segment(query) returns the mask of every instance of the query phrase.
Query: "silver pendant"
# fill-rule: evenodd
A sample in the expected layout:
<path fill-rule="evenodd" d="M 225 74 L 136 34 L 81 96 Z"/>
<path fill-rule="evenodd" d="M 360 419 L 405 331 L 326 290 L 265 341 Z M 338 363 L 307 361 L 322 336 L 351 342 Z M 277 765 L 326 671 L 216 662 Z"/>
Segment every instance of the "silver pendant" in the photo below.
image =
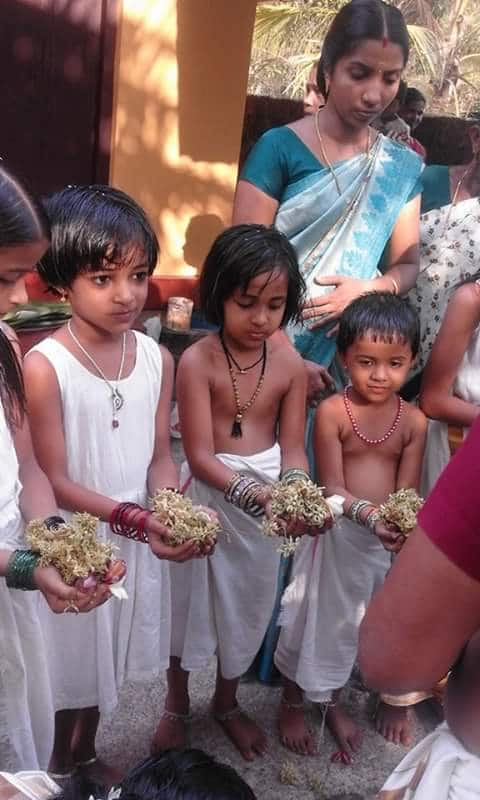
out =
<path fill-rule="evenodd" d="M 111 397 L 114 410 L 117 412 L 122 408 L 124 403 L 124 399 L 122 395 L 116 387 L 112 390 L 112 395 Z"/>

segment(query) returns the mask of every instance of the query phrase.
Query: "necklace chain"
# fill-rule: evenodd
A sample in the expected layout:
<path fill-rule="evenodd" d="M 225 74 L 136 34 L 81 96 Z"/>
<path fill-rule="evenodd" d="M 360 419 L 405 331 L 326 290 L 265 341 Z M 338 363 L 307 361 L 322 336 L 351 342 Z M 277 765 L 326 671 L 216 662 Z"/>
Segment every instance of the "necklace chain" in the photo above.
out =
<path fill-rule="evenodd" d="M 225 347 L 227 349 L 228 355 L 231 361 L 235 367 L 238 374 L 245 374 L 256 366 L 262 361 L 264 357 L 264 353 L 262 348 L 262 353 L 258 359 L 251 364 L 247 366 L 242 368 L 237 361 L 231 352 Z"/>
<path fill-rule="evenodd" d="M 97 372 L 110 389 L 111 393 L 112 411 L 112 428 L 119 428 L 119 423 L 117 417 L 117 412 L 124 406 L 124 398 L 117 386 L 112 383 L 106 376 L 104 372 L 91 355 L 81 343 L 72 330 L 71 320 L 68 320 L 67 327 L 69 334 L 79 349 Z M 123 372 L 126 349 L 126 332 L 124 332 L 122 339 L 122 346 L 120 364 L 116 379 L 116 383 L 120 382 Z"/>
<path fill-rule="evenodd" d="M 242 423 L 245 413 L 255 402 L 260 392 L 264 382 L 265 371 L 267 358 L 267 351 L 266 342 L 263 343 L 263 348 L 261 357 L 252 365 L 247 369 L 251 369 L 255 364 L 262 363 L 261 369 L 256 388 L 250 398 L 242 405 L 240 401 L 239 389 L 235 375 L 234 364 L 236 364 L 235 360 L 225 344 L 222 333 L 219 337 L 226 358 L 231 379 L 235 404 L 237 411 L 232 425 L 231 436 L 237 438 L 242 437 Z"/>
<path fill-rule="evenodd" d="M 373 439 L 368 437 L 361 432 L 352 410 L 348 393 L 349 386 L 344 388 L 344 402 L 345 408 L 353 429 L 358 438 L 365 443 L 371 445 L 377 445 L 383 443 L 390 438 L 397 428 L 403 413 L 404 405 L 403 399 L 399 396 L 397 397 L 398 403 L 398 409 L 394 420 L 388 431 L 381 437 Z"/>
<path fill-rule="evenodd" d="M 314 116 L 314 122 L 317 138 L 319 142 L 322 157 L 334 180 L 339 196 L 342 196 L 342 190 L 334 167 L 327 154 L 319 127 L 318 120 L 321 109 L 318 109 Z M 367 142 L 365 155 L 368 157 L 370 153 L 371 145 L 371 131 L 369 126 L 367 129 Z"/>

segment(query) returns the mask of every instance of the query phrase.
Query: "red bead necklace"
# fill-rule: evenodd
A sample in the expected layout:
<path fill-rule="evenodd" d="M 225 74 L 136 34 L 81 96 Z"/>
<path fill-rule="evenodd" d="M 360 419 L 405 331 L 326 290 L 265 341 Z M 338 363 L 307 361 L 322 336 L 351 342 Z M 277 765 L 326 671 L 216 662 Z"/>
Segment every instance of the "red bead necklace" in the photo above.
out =
<path fill-rule="evenodd" d="M 398 427 L 404 408 L 404 400 L 398 395 L 398 407 L 396 416 L 389 430 L 381 437 L 373 439 L 366 436 L 360 431 L 358 424 L 353 414 L 348 393 L 349 387 L 345 387 L 343 396 L 345 408 L 353 429 L 358 438 L 365 443 L 371 445 L 377 445 L 382 443 L 389 439 Z"/>

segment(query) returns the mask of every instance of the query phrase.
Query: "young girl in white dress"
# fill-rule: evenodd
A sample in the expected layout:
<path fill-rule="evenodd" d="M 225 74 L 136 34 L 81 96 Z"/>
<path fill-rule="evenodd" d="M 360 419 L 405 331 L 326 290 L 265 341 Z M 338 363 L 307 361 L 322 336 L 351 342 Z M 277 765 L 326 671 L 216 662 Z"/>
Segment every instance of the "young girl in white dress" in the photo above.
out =
<path fill-rule="evenodd" d="M 46 768 L 53 740 L 53 706 L 43 638 L 37 611 L 38 594 L 20 590 L 41 589 L 51 609 L 57 612 L 88 610 L 105 598 L 108 589 L 100 586 L 95 599 L 65 585 L 53 567 L 37 567 L 39 557 L 27 550 L 23 534 L 25 521 L 35 518 L 50 518 L 49 525 L 55 524 L 58 513 L 52 489 L 34 457 L 27 419 L 18 345 L 12 330 L 0 322 L 0 461 L 1 465 L 0 500 L 0 609 L 1 626 L 0 647 L 0 762 L 2 769 L 16 770 Z M 0 316 L 16 305 L 27 302 L 24 278 L 48 246 L 49 226 L 42 208 L 15 177 L 0 167 Z M 70 616 L 65 622 L 73 622 Z"/>
<path fill-rule="evenodd" d="M 421 409 L 430 417 L 422 478 L 422 492 L 427 495 L 448 462 L 453 451 L 466 435 L 480 411 L 480 285 L 478 280 L 461 285 L 453 294 L 425 369 L 420 397 Z"/>
<path fill-rule="evenodd" d="M 72 318 L 64 327 L 35 347 L 25 359 L 25 377 L 37 456 L 53 485 L 57 499 L 65 514 L 77 510 L 88 511 L 103 520 L 100 536 L 113 542 L 127 565 L 126 588 L 129 600 L 107 604 L 87 619 L 78 618 L 72 629 L 62 618 L 45 621 L 56 715 L 55 744 L 49 768 L 65 774 L 75 766 L 107 782 L 116 780 L 118 773 L 96 757 L 95 738 L 100 712 L 110 712 L 117 704 L 119 688 L 125 679 L 146 680 L 156 677 L 168 664 L 170 645 L 170 586 L 167 559 L 183 560 L 197 554 L 196 546 L 189 543 L 175 548 L 165 543 L 170 533 L 146 510 L 148 498 L 160 487 L 178 487 L 177 470 L 170 453 L 169 420 L 173 378 L 173 360 L 167 351 L 146 336 L 131 329 L 147 298 L 148 278 L 157 263 L 158 241 L 143 210 L 123 192 L 106 186 L 69 187 L 51 197 L 46 204 L 51 227 L 51 247 L 41 261 L 39 271 L 45 281 L 71 303 Z"/>

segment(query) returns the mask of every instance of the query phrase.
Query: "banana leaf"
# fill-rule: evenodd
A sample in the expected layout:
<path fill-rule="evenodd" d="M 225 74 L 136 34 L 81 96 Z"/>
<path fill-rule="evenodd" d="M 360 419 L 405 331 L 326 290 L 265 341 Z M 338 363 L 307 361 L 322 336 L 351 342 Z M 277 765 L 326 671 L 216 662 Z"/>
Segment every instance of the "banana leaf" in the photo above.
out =
<path fill-rule="evenodd" d="M 60 325 L 72 316 L 69 303 L 43 302 L 33 302 L 16 307 L 3 316 L 3 321 L 10 325 L 14 330 L 19 331 L 27 329 L 38 329 Z"/>

